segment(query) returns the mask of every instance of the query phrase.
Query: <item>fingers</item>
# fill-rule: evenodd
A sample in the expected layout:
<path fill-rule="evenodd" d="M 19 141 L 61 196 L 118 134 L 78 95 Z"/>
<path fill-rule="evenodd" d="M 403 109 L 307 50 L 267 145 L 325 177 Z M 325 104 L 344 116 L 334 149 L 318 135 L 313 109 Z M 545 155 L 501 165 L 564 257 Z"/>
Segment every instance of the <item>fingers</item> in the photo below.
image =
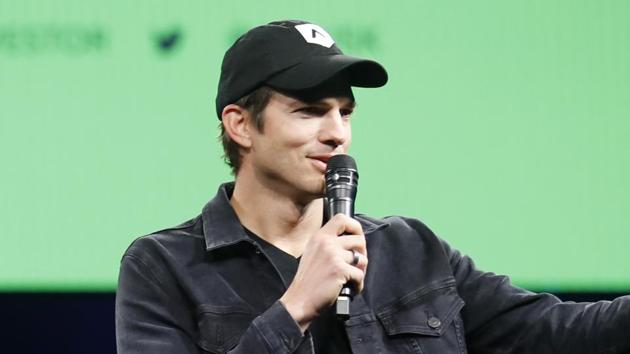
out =
<path fill-rule="evenodd" d="M 362 226 L 359 222 L 343 214 L 336 214 L 324 225 L 322 229 L 328 233 L 333 234 L 337 236 L 345 234 L 363 234 Z"/>
<path fill-rule="evenodd" d="M 360 292 L 363 288 L 364 280 L 368 262 L 367 257 L 366 242 L 361 225 L 358 221 L 339 213 L 330 220 L 310 238 L 305 248 L 294 279 L 281 299 L 287 310 L 300 326 L 303 331 L 322 309 L 333 304 L 339 293 L 343 284 L 350 283 L 354 285 L 356 290 Z"/>
<path fill-rule="evenodd" d="M 347 277 L 346 279 L 346 283 L 351 283 L 355 284 L 357 292 L 359 293 L 362 291 L 363 287 L 365 274 L 364 270 L 360 269 L 356 266 L 353 266 L 347 263 L 344 267 L 344 271 Z"/>
<path fill-rule="evenodd" d="M 366 243 L 364 235 L 346 235 L 337 238 L 336 241 L 342 249 L 350 251 L 356 251 L 361 254 L 362 258 L 367 258 L 367 252 Z M 347 263 L 352 263 L 352 255 L 349 251 L 349 253 L 343 257 L 348 260 Z"/>
<path fill-rule="evenodd" d="M 346 278 L 346 283 L 350 282 L 354 283 L 358 292 L 362 292 L 364 279 L 368 264 L 368 259 L 366 251 L 365 239 L 363 235 L 350 235 L 346 236 L 338 237 L 336 241 L 338 242 L 342 249 L 340 252 L 344 262 L 340 266 Z"/>
<path fill-rule="evenodd" d="M 367 256 L 355 250 L 350 250 L 346 252 L 343 252 L 348 256 L 344 257 L 344 259 L 348 264 L 364 271 L 366 270 L 368 262 L 368 260 Z"/>
<path fill-rule="evenodd" d="M 358 263 L 352 266 L 365 271 L 367 264 L 367 252 L 366 243 L 361 224 L 356 220 L 349 217 L 343 214 L 337 214 L 322 227 L 322 232 L 321 236 L 325 238 L 332 237 L 341 249 L 349 251 L 342 254 L 342 258 L 346 264 L 352 264 L 354 261 L 354 257 L 351 251 L 355 251 L 359 253 L 358 258 Z M 344 235 L 341 237 L 336 237 L 340 235 Z"/>
<path fill-rule="evenodd" d="M 355 266 L 359 263 L 361 254 L 358 252 L 354 250 L 351 250 L 352 259 L 350 263 L 351 265 Z"/>
<path fill-rule="evenodd" d="M 364 235 L 346 235 L 338 237 L 336 241 L 343 249 L 350 250 L 354 249 L 358 251 L 363 254 L 366 254 L 366 243 Z"/>
<path fill-rule="evenodd" d="M 326 223 L 320 230 L 318 237 L 310 240 L 317 243 L 326 244 L 333 247 L 325 247 L 331 252 L 330 255 L 336 260 L 331 263 L 336 264 L 337 269 L 336 274 L 342 278 L 336 278 L 346 283 L 354 283 L 358 291 L 363 290 L 363 281 L 368 263 L 366 242 L 361 225 L 358 221 L 343 214 L 337 214 Z M 355 251 L 358 259 L 357 263 L 353 265 L 355 257 L 352 251 Z M 317 253 L 321 256 L 325 254 L 320 251 Z"/>

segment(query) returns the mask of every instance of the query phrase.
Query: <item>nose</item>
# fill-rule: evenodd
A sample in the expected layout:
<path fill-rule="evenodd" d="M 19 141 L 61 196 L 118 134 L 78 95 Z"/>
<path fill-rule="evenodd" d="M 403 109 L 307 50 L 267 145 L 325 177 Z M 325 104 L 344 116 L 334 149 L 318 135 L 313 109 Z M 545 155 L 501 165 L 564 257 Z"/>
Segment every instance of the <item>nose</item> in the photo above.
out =
<path fill-rule="evenodd" d="M 349 139 L 350 129 L 349 123 L 342 115 L 338 108 L 329 111 L 322 121 L 322 125 L 320 131 L 320 140 L 321 142 L 334 148 L 344 144 Z"/>

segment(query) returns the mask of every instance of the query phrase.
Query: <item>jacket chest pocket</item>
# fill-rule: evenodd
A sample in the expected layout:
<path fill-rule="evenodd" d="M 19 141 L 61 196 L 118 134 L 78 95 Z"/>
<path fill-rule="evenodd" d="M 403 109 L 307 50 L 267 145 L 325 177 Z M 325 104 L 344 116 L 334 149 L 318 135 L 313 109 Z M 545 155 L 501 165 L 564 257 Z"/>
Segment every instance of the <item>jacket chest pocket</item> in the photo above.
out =
<path fill-rule="evenodd" d="M 244 332 L 246 331 L 255 317 L 248 309 L 230 306 L 222 306 L 202 305 L 197 308 L 197 319 L 199 331 L 197 340 L 197 344 L 203 349 L 212 353 L 224 353 L 236 346 Z"/>
<path fill-rule="evenodd" d="M 428 291 L 421 289 L 417 290 L 378 310 L 376 316 L 381 324 L 386 336 L 383 343 L 384 353 L 417 353 L 428 354 L 437 353 L 441 354 L 450 353 L 467 354 L 464 336 L 463 324 L 459 313 L 465 302 L 458 296 L 454 286 L 451 286 Z"/>

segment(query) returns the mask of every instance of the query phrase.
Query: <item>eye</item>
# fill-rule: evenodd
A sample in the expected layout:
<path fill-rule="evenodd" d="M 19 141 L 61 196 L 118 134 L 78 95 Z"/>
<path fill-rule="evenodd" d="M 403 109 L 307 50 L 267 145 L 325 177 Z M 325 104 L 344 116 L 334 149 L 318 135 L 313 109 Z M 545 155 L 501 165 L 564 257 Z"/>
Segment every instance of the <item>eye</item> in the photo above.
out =
<path fill-rule="evenodd" d="M 340 110 L 340 113 L 342 117 L 347 118 L 349 119 L 353 112 L 353 109 L 349 108 L 345 108 Z"/>
<path fill-rule="evenodd" d="M 316 106 L 306 106 L 296 110 L 296 112 L 299 112 L 307 116 L 322 116 L 326 114 L 326 109 L 322 107 Z"/>

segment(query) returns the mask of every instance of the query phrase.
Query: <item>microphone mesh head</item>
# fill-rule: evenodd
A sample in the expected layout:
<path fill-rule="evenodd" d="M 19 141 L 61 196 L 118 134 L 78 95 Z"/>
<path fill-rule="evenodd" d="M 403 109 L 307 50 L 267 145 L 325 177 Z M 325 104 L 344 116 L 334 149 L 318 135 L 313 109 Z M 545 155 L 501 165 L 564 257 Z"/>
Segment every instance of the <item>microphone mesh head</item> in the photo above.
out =
<path fill-rule="evenodd" d="M 335 155 L 330 158 L 327 164 L 327 172 L 335 170 L 340 168 L 347 169 L 357 170 L 356 162 L 351 156 L 343 154 Z"/>

